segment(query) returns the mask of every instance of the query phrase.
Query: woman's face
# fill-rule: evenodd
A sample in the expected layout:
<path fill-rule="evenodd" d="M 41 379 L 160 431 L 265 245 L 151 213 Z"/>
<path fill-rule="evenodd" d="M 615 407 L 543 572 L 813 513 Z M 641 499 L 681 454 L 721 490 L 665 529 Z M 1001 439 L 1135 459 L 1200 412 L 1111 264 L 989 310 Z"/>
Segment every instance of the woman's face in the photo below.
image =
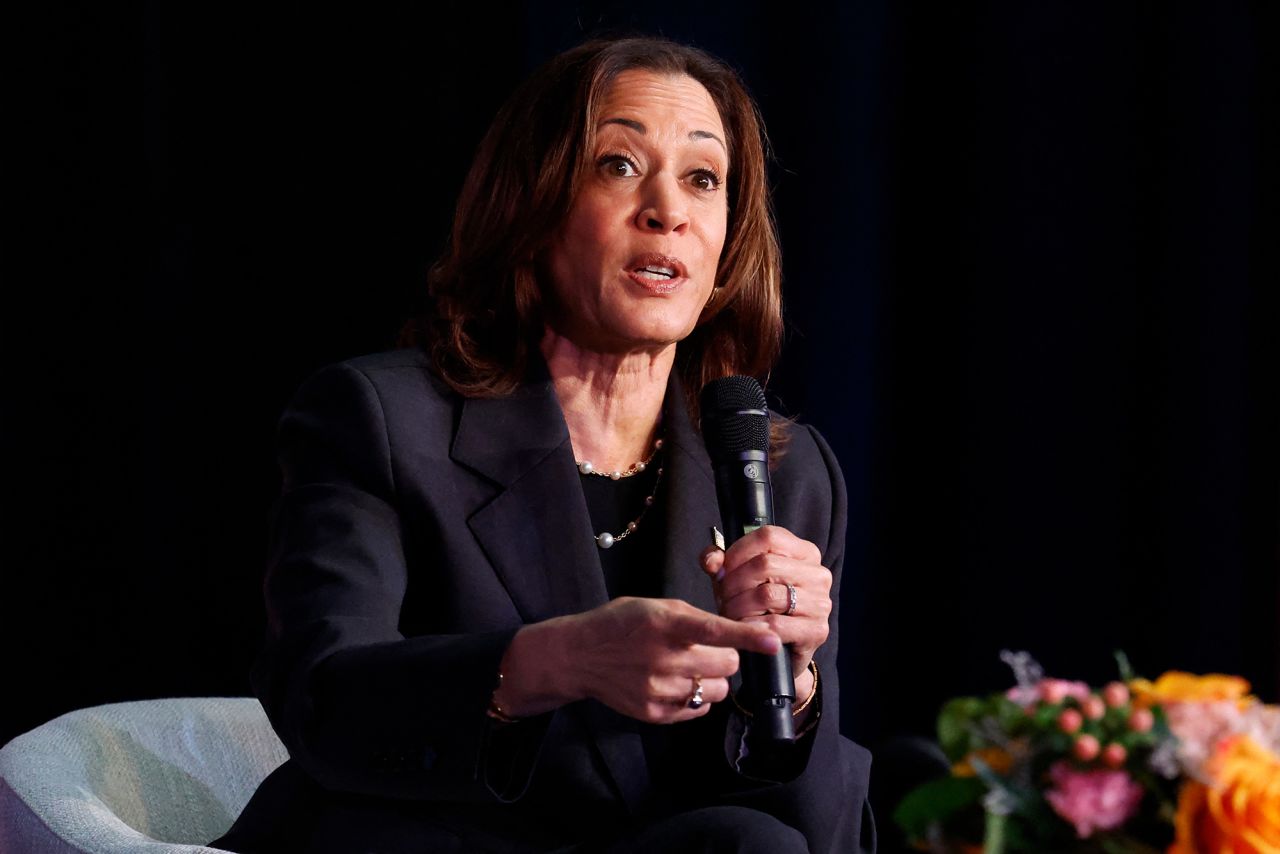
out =
<path fill-rule="evenodd" d="M 553 329 L 583 348 L 612 353 L 659 349 L 683 339 L 691 332 L 712 291 L 727 229 L 727 184 L 729 159 L 720 115 L 706 88 L 691 78 L 633 70 L 617 75 L 601 107 L 593 151 L 586 152 L 592 167 L 544 259 L 552 290 L 548 316 Z"/>

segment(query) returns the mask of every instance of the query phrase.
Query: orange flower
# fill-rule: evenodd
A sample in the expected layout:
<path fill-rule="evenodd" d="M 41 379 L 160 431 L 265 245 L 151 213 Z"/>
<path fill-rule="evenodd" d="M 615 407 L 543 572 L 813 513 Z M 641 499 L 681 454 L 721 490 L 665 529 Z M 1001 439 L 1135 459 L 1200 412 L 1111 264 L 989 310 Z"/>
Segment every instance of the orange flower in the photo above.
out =
<path fill-rule="evenodd" d="M 1200 851 L 1227 854 L 1280 854 L 1280 759 L 1247 736 L 1235 736 L 1222 741 L 1208 766 L 1214 781 L 1210 786 L 1193 780 L 1182 786 L 1175 822 L 1176 840 L 1167 854 L 1195 854 Z"/>
<path fill-rule="evenodd" d="M 975 758 L 981 761 L 997 774 L 1006 775 L 1014 763 L 1014 758 L 1009 752 L 997 747 L 990 747 L 971 752 L 959 762 L 954 765 L 952 769 L 953 776 L 960 777 L 971 777 L 976 776 L 976 769 L 971 765 L 970 760 Z"/>
<path fill-rule="evenodd" d="M 1248 695 L 1250 684 L 1245 680 L 1236 676 L 1217 674 L 1198 675 L 1177 671 L 1170 671 L 1161 676 L 1154 684 L 1142 678 L 1132 681 L 1129 686 L 1134 696 L 1134 703 L 1140 707 L 1178 702 L 1209 702 L 1232 700 L 1242 704 L 1253 701 Z"/>

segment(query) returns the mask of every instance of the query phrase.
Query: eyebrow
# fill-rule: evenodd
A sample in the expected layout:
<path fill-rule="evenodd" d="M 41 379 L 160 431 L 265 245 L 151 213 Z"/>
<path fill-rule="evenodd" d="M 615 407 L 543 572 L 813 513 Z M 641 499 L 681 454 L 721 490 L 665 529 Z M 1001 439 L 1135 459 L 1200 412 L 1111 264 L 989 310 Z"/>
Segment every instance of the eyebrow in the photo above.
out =
<path fill-rule="evenodd" d="M 621 118 L 609 118 L 600 122 L 600 126 L 611 124 L 618 124 L 633 130 L 643 135 L 648 132 L 644 124 L 636 120 Z M 727 147 L 722 139 L 713 133 L 703 130 L 695 130 L 690 132 L 688 136 L 690 140 L 712 139 L 718 142 L 727 154 Z"/>

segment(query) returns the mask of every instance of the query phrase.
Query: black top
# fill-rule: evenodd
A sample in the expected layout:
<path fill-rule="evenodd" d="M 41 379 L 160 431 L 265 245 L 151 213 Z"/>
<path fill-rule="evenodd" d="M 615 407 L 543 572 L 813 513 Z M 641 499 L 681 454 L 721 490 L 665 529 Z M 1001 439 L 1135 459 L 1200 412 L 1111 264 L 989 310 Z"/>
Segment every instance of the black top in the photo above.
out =
<path fill-rule="evenodd" d="M 654 493 L 654 504 L 639 520 L 636 530 L 624 539 L 616 541 L 610 549 L 597 548 L 610 600 L 621 596 L 660 597 L 662 593 L 663 544 L 666 538 L 663 507 L 663 484 L 659 483 L 655 494 L 654 489 L 665 451 L 659 450 L 645 470 L 635 475 L 614 480 L 596 475 L 579 475 L 594 533 L 608 532 L 616 538 L 645 508 L 645 498 Z"/>

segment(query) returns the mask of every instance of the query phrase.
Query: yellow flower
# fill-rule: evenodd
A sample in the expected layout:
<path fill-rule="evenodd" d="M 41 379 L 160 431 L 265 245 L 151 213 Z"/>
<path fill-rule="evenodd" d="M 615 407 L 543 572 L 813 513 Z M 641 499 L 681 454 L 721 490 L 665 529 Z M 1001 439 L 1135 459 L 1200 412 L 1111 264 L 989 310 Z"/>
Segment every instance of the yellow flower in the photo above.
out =
<path fill-rule="evenodd" d="M 1280 854 L 1280 758 L 1242 734 L 1223 741 L 1207 766 L 1214 780 L 1211 786 L 1192 780 L 1183 785 L 1175 818 L 1176 841 L 1167 854 L 1195 854 L 1200 851 L 1215 854 Z"/>
<path fill-rule="evenodd" d="M 976 776 L 976 769 L 970 764 L 971 759 L 976 758 L 984 763 L 996 773 L 1002 775 L 1008 773 L 1014 762 L 1014 758 L 1009 752 L 997 747 L 990 747 L 971 752 L 952 767 L 952 775 L 958 777 L 971 777 Z"/>
<path fill-rule="evenodd" d="M 1246 680 L 1236 676 L 1217 674 L 1198 675 L 1177 671 L 1169 671 L 1152 683 L 1144 679 L 1133 680 L 1129 685 L 1135 704 L 1140 707 L 1177 702 L 1211 702 L 1227 700 L 1235 700 L 1243 705 L 1253 699 L 1248 696 L 1250 685 Z"/>

